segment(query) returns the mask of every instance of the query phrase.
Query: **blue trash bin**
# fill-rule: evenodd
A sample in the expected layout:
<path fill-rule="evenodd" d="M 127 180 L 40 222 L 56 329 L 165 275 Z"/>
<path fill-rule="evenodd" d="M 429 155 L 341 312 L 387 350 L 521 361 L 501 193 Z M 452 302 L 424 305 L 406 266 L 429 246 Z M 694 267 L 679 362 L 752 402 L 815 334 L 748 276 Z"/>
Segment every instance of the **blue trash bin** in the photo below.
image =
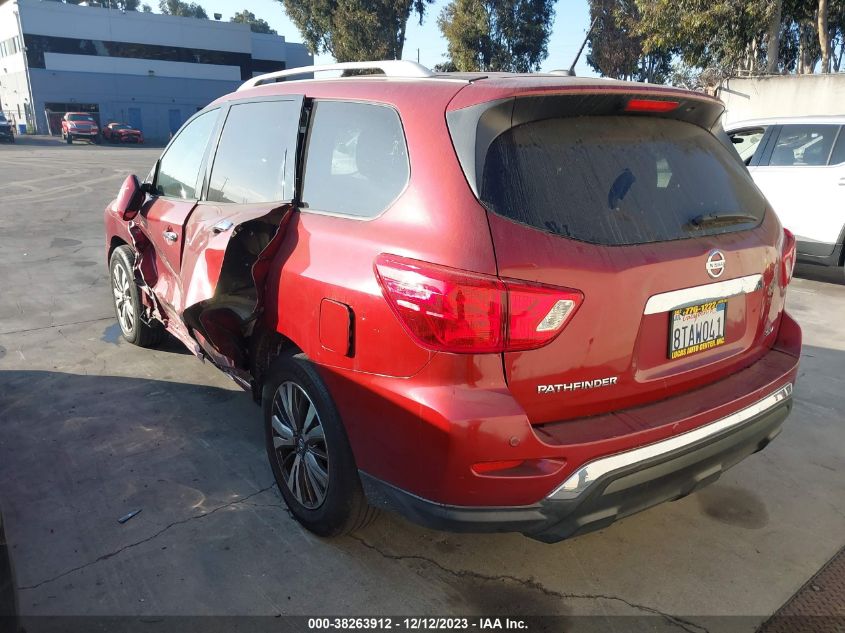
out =
<path fill-rule="evenodd" d="M 19 123 L 18 126 L 18 132 L 21 136 L 26 134 L 26 127 L 27 127 L 25 123 Z"/>

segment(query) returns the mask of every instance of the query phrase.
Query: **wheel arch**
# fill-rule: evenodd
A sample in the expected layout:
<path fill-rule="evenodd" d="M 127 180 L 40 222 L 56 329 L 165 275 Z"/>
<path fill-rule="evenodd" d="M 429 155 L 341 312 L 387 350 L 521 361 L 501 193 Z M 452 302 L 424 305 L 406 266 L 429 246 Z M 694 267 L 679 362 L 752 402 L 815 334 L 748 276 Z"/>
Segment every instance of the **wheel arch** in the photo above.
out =
<path fill-rule="evenodd" d="M 304 352 L 295 342 L 280 332 L 259 323 L 254 329 L 249 339 L 250 359 L 250 372 L 252 376 L 252 394 L 254 401 L 260 405 L 262 401 L 262 393 L 265 376 L 273 362 L 282 354 L 294 354 Z"/>
<path fill-rule="evenodd" d="M 120 237 L 115 235 L 111 237 L 107 254 L 107 258 L 110 260 L 113 253 L 118 247 L 125 245 L 130 246 L 127 242 Z"/>

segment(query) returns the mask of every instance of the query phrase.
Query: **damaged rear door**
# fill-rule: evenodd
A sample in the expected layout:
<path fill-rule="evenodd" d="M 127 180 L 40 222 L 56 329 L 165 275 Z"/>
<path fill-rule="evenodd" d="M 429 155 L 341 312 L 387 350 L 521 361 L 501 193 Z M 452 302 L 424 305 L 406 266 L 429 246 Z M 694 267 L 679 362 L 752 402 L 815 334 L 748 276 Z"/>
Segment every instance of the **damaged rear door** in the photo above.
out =
<path fill-rule="evenodd" d="M 182 302 L 180 313 L 192 336 L 219 367 L 237 378 L 248 380 L 247 340 L 263 307 L 264 286 L 268 265 L 278 248 L 289 218 L 295 193 L 296 163 L 303 98 L 299 95 L 255 99 L 230 103 L 224 113 L 225 120 L 217 145 L 207 163 L 207 191 L 188 218 L 184 228 L 184 247 L 181 270 Z"/>

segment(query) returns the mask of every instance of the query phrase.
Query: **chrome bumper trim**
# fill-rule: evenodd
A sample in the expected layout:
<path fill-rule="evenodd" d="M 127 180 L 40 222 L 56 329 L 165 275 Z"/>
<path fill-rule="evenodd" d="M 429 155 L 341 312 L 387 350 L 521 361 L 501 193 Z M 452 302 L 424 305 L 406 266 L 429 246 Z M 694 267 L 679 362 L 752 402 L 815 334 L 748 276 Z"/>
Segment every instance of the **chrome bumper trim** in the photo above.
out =
<path fill-rule="evenodd" d="M 657 294 L 649 298 L 646 304 L 644 314 L 655 314 L 719 299 L 750 293 L 762 288 L 762 275 L 760 273 L 734 279 Z"/>
<path fill-rule="evenodd" d="M 791 396 L 793 391 L 793 383 L 788 383 L 773 393 L 759 401 L 745 408 L 712 423 L 656 443 L 621 453 L 598 459 L 583 466 L 575 472 L 561 485 L 546 497 L 547 500 L 571 500 L 578 497 L 590 486 L 605 475 L 641 462 L 670 453 L 701 441 L 737 426 L 758 415 L 765 412 Z"/>

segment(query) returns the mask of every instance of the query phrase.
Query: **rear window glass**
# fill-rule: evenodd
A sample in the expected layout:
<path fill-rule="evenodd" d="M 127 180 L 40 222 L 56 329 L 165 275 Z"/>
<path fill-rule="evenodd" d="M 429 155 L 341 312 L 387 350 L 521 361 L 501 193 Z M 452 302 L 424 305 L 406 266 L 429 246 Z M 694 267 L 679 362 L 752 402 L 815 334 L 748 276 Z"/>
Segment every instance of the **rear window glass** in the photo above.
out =
<path fill-rule="evenodd" d="M 833 142 L 839 127 L 835 125 L 784 125 L 781 129 L 769 160 L 769 166 L 826 166 Z"/>
<path fill-rule="evenodd" d="M 302 198 L 305 206 L 310 209 L 360 217 L 375 217 L 387 208 L 405 188 L 409 178 L 409 166 L 403 129 L 397 112 L 388 106 L 362 103 L 323 101 L 315 103 L 307 149 Z"/>
<path fill-rule="evenodd" d="M 845 131 L 840 131 L 835 145 L 832 152 L 829 164 L 833 165 L 837 165 L 845 162 Z"/>
<path fill-rule="evenodd" d="M 539 229 L 586 242 L 608 245 L 625 245 L 674 240 L 747 229 L 757 225 L 764 217 L 765 201 L 736 157 L 710 133 L 689 123 L 659 118 L 609 116 L 548 119 L 514 127 L 494 139 L 486 155 L 479 198 L 493 212 Z M 743 221 L 701 222 L 709 216 L 748 216 Z"/>

